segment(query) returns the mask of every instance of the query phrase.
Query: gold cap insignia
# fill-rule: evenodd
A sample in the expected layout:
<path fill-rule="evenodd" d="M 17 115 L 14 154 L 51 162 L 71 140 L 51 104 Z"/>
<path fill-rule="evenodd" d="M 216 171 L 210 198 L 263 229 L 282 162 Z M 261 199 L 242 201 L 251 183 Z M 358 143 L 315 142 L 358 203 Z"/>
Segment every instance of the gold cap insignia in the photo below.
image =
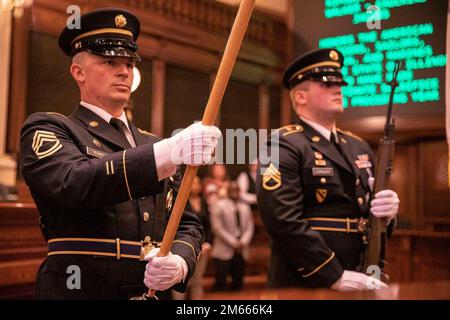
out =
<path fill-rule="evenodd" d="M 334 61 L 338 61 L 339 59 L 339 55 L 335 50 L 331 50 L 329 53 L 329 57 Z"/>
<path fill-rule="evenodd" d="M 318 142 L 322 139 L 318 136 L 313 136 L 312 139 L 313 142 Z"/>
<path fill-rule="evenodd" d="M 281 174 L 277 168 L 271 163 L 269 167 L 266 170 L 263 175 L 262 184 L 264 189 L 268 191 L 272 191 L 277 189 L 282 185 L 281 178 Z"/>
<path fill-rule="evenodd" d="M 124 15 L 120 14 L 115 17 L 115 23 L 118 28 L 124 28 L 126 26 L 127 22 L 127 20 Z"/>
<path fill-rule="evenodd" d="M 94 127 L 98 127 L 99 125 L 100 124 L 96 121 L 91 121 L 90 123 L 89 121 L 89 126 Z"/>
<path fill-rule="evenodd" d="M 93 139 L 92 143 L 99 148 L 103 147 L 102 146 L 100 142 L 96 139 Z"/>
<path fill-rule="evenodd" d="M 42 159 L 52 155 L 62 148 L 62 144 L 53 132 L 45 131 L 41 130 L 37 130 L 34 135 L 32 144 L 32 148 L 38 158 L 38 159 Z"/>
<path fill-rule="evenodd" d="M 173 189 L 170 189 L 168 193 L 167 192 L 166 201 L 166 210 L 169 211 L 172 209 L 173 201 Z"/>
<path fill-rule="evenodd" d="M 318 202 L 319 203 L 323 203 L 325 200 L 327 196 L 327 189 L 317 189 L 316 192 L 316 199 Z"/>

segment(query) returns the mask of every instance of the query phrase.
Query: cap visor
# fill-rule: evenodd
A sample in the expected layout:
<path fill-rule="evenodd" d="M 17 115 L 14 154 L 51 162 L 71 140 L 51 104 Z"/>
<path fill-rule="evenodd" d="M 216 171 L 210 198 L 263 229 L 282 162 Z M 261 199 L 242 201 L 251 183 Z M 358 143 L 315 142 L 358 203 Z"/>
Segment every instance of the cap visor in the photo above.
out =
<path fill-rule="evenodd" d="M 95 48 L 90 47 L 92 48 L 87 49 L 87 51 L 93 54 L 106 57 L 122 57 L 131 58 L 138 61 L 141 61 L 141 59 L 137 52 L 121 47 L 108 48 L 100 47 Z"/>

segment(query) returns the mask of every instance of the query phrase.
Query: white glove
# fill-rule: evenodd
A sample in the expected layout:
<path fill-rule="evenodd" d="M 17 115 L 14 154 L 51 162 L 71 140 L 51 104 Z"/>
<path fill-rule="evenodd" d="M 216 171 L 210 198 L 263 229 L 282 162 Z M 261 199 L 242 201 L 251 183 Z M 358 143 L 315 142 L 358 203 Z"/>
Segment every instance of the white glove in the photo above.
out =
<path fill-rule="evenodd" d="M 176 166 L 182 164 L 198 166 L 210 163 L 214 149 L 217 145 L 222 134 L 218 128 L 214 126 L 206 126 L 201 124 L 201 122 L 197 122 L 179 132 L 172 137 L 158 142 L 154 144 L 154 152 L 159 181 L 172 175 L 176 172 Z"/>
<path fill-rule="evenodd" d="M 383 282 L 373 277 L 370 277 L 363 273 L 352 271 L 345 270 L 340 279 L 334 283 L 331 287 L 332 289 L 343 292 L 348 292 L 365 290 L 380 289 L 388 288 L 388 286 Z"/>
<path fill-rule="evenodd" d="M 374 199 L 371 202 L 371 208 L 370 210 L 373 215 L 378 218 L 387 218 L 387 224 L 395 218 L 398 213 L 398 210 L 400 201 L 397 194 L 391 190 L 382 190 L 376 194 Z"/>
<path fill-rule="evenodd" d="M 157 258 L 160 248 L 154 248 L 145 256 L 144 260 L 148 261 L 145 272 L 144 283 L 149 289 L 153 289 L 161 291 L 166 290 L 183 281 L 188 271 L 188 267 L 186 261 L 181 256 L 170 253 L 166 256 Z"/>

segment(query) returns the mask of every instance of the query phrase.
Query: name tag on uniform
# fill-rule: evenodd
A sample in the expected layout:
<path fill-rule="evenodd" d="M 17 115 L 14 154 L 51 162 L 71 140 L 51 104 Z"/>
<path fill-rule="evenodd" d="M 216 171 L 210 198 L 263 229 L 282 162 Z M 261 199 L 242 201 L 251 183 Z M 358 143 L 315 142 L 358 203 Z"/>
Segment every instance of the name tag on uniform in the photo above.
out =
<path fill-rule="evenodd" d="M 90 147 L 86 147 L 87 154 L 97 158 L 102 158 L 108 154 L 104 152 Z"/>
<path fill-rule="evenodd" d="M 328 168 L 329 167 L 325 168 L 312 168 L 313 177 L 314 176 L 334 176 L 334 169 L 332 168 Z"/>
<path fill-rule="evenodd" d="M 372 167 L 372 163 L 369 158 L 368 154 L 364 154 L 356 156 L 359 159 L 355 160 L 356 165 L 359 169 L 363 169 L 370 168 Z"/>

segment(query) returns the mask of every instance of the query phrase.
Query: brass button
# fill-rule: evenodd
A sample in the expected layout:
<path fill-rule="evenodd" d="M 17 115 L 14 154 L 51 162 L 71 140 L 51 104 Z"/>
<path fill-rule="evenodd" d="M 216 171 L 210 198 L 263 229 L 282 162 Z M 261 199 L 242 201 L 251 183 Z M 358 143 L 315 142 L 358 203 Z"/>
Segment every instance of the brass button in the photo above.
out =
<path fill-rule="evenodd" d="M 365 200 L 361 197 L 358 197 L 357 201 L 360 206 L 363 205 L 364 201 Z"/>
<path fill-rule="evenodd" d="M 360 179 L 358 178 L 356 178 L 355 185 L 358 186 L 360 185 Z"/>
<path fill-rule="evenodd" d="M 149 220 L 150 216 L 151 215 L 147 212 L 144 212 L 143 215 L 143 221 L 146 222 Z"/>
<path fill-rule="evenodd" d="M 320 180 L 321 183 L 324 184 L 327 182 L 326 178 L 323 178 L 323 176 Z"/>

